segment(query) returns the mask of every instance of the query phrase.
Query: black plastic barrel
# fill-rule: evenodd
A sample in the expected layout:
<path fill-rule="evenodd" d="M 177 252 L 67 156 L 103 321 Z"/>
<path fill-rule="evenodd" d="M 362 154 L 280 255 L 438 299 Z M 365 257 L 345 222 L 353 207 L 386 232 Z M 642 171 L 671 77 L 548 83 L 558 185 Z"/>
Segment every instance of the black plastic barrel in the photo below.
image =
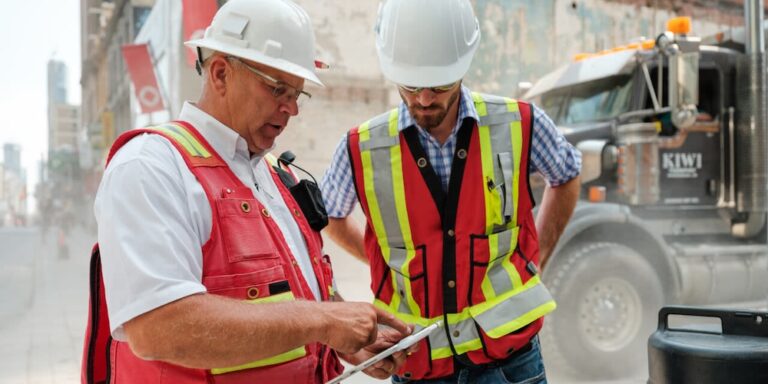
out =
<path fill-rule="evenodd" d="M 715 383 L 764 384 L 768 383 L 768 313 L 733 310 L 722 310 L 675 306 L 671 306 L 660 309 L 658 329 L 650 336 L 648 344 L 649 368 L 649 384 L 678 384 L 689 383 L 704 384 Z M 719 318 L 722 326 L 720 331 L 719 327 L 693 327 L 669 328 L 669 315 L 694 316 L 698 317 Z"/>

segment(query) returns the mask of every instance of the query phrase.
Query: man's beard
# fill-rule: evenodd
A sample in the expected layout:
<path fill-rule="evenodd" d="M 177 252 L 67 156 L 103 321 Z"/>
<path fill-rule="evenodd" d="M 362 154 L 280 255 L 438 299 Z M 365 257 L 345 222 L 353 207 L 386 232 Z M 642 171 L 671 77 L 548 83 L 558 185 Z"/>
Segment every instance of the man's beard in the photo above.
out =
<path fill-rule="evenodd" d="M 428 107 L 422 107 L 418 105 L 408 105 L 408 108 L 411 115 L 420 127 L 428 131 L 436 127 L 442 123 L 451 107 L 457 100 L 461 92 L 457 92 L 453 94 L 444 108 L 434 104 Z M 416 114 L 422 111 L 439 111 L 435 114 L 428 115 Z"/>

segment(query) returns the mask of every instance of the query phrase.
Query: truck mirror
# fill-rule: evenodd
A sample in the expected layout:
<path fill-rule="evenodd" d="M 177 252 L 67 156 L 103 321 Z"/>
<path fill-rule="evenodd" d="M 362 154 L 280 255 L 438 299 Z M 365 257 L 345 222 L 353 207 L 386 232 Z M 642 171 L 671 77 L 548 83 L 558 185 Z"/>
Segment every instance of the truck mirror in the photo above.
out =
<path fill-rule="evenodd" d="M 698 99 L 699 61 L 700 56 L 699 47 L 701 42 L 700 38 L 681 34 L 674 34 L 666 31 L 657 38 L 657 47 L 661 53 L 667 57 L 669 65 L 668 83 L 672 124 L 679 128 L 686 128 L 694 124 L 696 119 Z"/>
<path fill-rule="evenodd" d="M 669 80 L 671 116 L 673 124 L 679 128 L 687 128 L 694 124 L 696 119 L 698 99 L 698 92 L 699 54 L 697 50 L 694 52 L 678 52 L 670 56 L 670 73 Z"/>

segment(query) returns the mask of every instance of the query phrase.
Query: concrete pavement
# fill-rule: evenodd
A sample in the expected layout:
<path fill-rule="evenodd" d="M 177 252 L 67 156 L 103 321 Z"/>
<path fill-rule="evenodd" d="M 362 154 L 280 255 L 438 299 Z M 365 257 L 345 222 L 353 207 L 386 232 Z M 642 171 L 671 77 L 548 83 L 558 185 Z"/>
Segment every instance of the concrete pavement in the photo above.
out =
<path fill-rule="evenodd" d="M 12 291 L 2 290 L 3 303 L 13 297 L 24 302 L 11 308 L 3 307 L 0 325 L 0 338 L 3 346 L 0 350 L 0 383 L 17 384 L 21 383 L 36 384 L 78 383 L 80 355 L 82 351 L 83 334 L 87 313 L 87 283 L 89 240 L 83 232 L 75 232 L 71 237 L 70 259 L 59 259 L 56 254 L 53 234 L 49 234 L 44 244 L 36 230 L 18 234 L 11 240 L 4 238 L 0 245 L 0 251 L 10 247 L 18 250 L 17 256 L 32 259 L 32 264 L 17 264 L 14 275 L 18 274 L 18 284 Z M 15 297 L 18 291 L 27 296 Z"/>

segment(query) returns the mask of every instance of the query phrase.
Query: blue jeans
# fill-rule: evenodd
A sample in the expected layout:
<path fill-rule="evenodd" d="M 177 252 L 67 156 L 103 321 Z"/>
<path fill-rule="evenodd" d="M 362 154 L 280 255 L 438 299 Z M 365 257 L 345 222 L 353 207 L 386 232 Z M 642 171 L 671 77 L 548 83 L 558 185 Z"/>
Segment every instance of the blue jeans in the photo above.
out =
<path fill-rule="evenodd" d="M 397 384 L 477 384 L 546 384 L 547 382 L 539 345 L 538 335 L 531 340 L 531 349 L 497 366 L 486 368 L 481 367 L 475 368 L 463 367 L 459 368 L 450 376 L 435 379 L 423 380 L 412 380 L 402 377 L 392 376 L 392 383 Z"/>

